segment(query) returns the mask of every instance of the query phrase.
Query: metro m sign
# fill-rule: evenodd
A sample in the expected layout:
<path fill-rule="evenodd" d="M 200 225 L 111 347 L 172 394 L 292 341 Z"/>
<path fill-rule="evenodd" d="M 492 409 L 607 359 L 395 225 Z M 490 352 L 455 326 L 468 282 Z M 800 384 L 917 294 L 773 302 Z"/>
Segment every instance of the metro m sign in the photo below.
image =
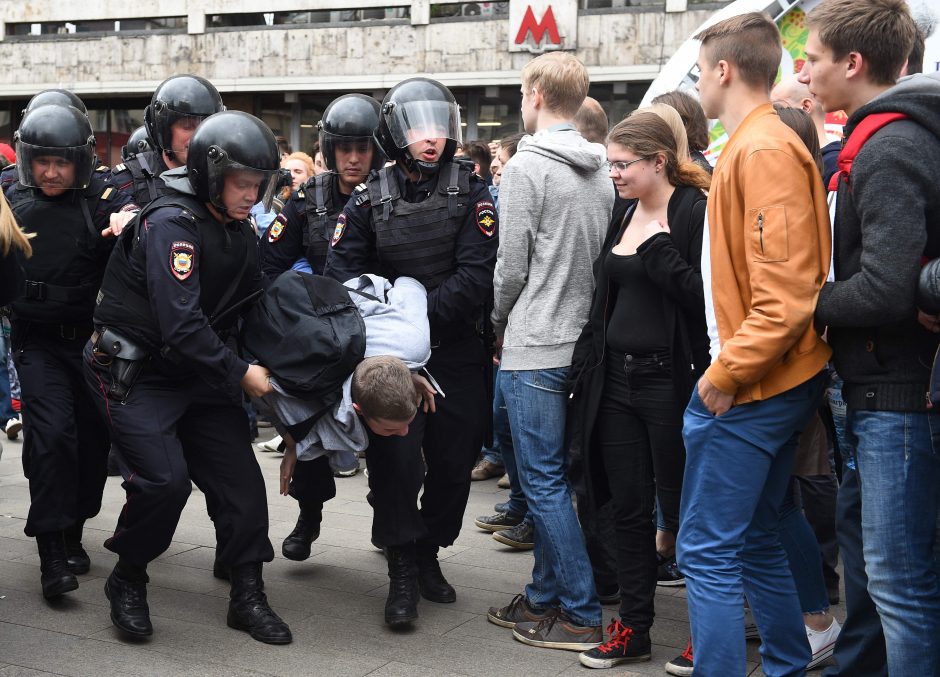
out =
<path fill-rule="evenodd" d="M 535 54 L 550 50 L 575 50 L 577 45 L 577 0 L 509 0 L 509 52 L 529 51 Z"/>

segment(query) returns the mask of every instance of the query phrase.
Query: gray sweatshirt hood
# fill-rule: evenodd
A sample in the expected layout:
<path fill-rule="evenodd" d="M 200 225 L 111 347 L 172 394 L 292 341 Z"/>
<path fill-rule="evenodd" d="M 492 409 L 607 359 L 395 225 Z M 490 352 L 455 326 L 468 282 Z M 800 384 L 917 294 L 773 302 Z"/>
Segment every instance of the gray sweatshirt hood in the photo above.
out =
<path fill-rule="evenodd" d="M 935 135 L 940 137 L 940 73 L 917 74 L 903 78 L 893 87 L 887 90 L 863 106 L 852 115 L 846 126 L 846 135 L 850 134 L 856 125 L 866 116 L 873 113 L 890 112 L 904 113 Z"/>
<path fill-rule="evenodd" d="M 533 135 L 524 137 L 519 141 L 517 153 L 534 153 L 567 165 L 571 166 L 577 170 L 590 173 L 601 169 L 606 160 L 606 150 L 603 145 L 586 141 L 580 134 L 573 130 L 562 130 L 558 131 L 542 130 Z"/>
<path fill-rule="evenodd" d="M 189 180 L 187 167 L 184 166 L 168 170 L 160 174 L 159 178 L 162 179 L 167 186 L 179 192 L 186 194 L 195 196 L 196 192 Z"/>

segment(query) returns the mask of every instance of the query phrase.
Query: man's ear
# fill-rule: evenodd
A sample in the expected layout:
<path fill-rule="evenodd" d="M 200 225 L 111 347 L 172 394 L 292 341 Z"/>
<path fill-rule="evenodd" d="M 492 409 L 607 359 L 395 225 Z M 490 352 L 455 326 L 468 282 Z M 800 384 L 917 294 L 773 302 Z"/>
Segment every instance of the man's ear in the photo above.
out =
<path fill-rule="evenodd" d="M 362 413 L 361 409 L 358 404 L 354 403 L 352 405 L 354 410 L 357 414 L 362 415 Z"/>
<path fill-rule="evenodd" d="M 866 76 L 868 71 L 867 62 L 861 53 L 857 52 L 849 52 L 846 58 L 845 78 L 850 80 Z"/>
<path fill-rule="evenodd" d="M 481 168 L 479 163 L 474 163 L 474 173 L 480 175 L 480 172 Z"/>
<path fill-rule="evenodd" d="M 727 86 L 732 82 L 733 77 L 731 64 L 725 60 L 719 60 L 716 65 L 718 70 L 719 78 L 719 85 L 723 86 Z"/>
<path fill-rule="evenodd" d="M 809 97 L 804 97 L 800 103 L 800 109 L 804 111 L 807 115 L 811 115 L 813 110 L 816 105 L 815 101 Z"/>
<path fill-rule="evenodd" d="M 539 109 L 543 104 L 543 97 L 540 90 L 534 86 L 532 88 L 531 100 L 534 108 Z"/>

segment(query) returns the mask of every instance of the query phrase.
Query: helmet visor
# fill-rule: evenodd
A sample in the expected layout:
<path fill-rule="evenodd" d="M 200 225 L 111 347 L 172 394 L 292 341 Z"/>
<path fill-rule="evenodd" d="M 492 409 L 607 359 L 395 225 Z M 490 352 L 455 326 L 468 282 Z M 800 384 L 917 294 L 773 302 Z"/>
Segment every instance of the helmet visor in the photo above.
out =
<path fill-rule="evenodd" d="M 446 138 L 461 143 L 460 113 L 457 104 L 442 101 L 429 101 L 425 100 L 394 104 L 385 115 L 390 135 L 396 147 L 402 149 L 415 142 L 428 139 Z"/>
<path fill-rule="evenodd" d="M 16 141 L 16 148 L 18 178 L 21 185 L 30 187 L 57 190 L 83 189 L 89 186 L 94 169 L 94 148 L 90 144 L 74 147 L 46 147 L 33 145 L 22 141 Z"/>
<path fill-rule="evenodd" d="M 254 204 L 261 203 L 265 211 L 270 211 L 273 200 L 277 190 L 279 175 L 278 169 L 264 170 L 247 166 L 225 159 L 219 162 L 210 162 L 208 166 L 208 180 L 210 188 L 210 200 L 214 206 L 229 213 L 235 212 L 246 207 L 250 209 Z"/>

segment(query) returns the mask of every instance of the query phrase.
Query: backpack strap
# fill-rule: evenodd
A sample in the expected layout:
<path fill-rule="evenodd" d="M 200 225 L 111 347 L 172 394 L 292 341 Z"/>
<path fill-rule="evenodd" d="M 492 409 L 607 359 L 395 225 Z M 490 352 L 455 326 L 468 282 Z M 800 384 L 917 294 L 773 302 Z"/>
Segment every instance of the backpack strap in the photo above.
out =
<path fill-rule="evenodd" d="M 851 134 L 845 142 L 839 154 L 837 162 L 838 171 L 830 179 L 828 191 L 837 191 L 842 176 L 848 184 L 851 169 L 855 159 L 866 142 L 878 131 L 885 126 L 893 122 L 910 118 L 906 114 L 894 112 L 873 113 L 865 117 L 853 130 Z"/>

